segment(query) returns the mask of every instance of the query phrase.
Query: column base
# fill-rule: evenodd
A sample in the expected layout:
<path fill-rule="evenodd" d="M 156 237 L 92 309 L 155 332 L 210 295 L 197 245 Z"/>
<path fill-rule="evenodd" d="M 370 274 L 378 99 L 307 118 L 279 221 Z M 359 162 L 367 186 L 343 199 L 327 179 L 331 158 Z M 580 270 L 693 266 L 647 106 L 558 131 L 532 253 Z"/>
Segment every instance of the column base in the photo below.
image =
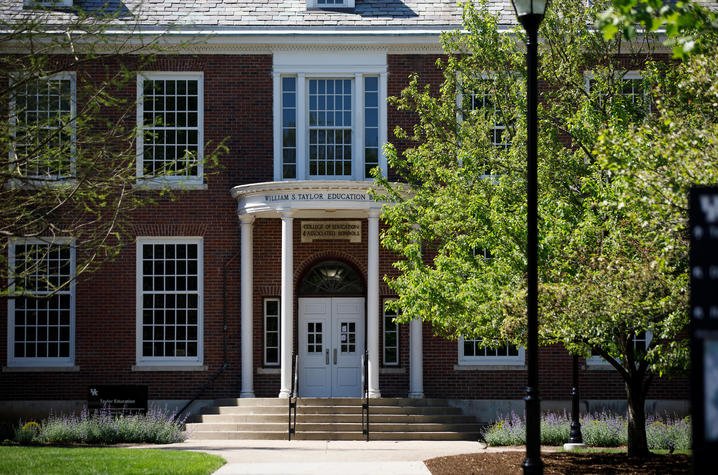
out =
<path fill-rule="evenodd" d="M 255 398 L 253 391 L 249 391 L 245 392 L 244 391 L 240 393 L 240 398 Z"/>
<path fill-rule="evenodd" d="M 565 451 L 569 451 L 586 448 L 586 444 L 582 443 L 566 443 L 562 446 Z"/>
<path fill-rule="evenodd" d="M 369 398 L 375 399 L 376 398 L 381 398 L 381 394 L 379 390 L 369 390 Z"/>
<path fill-rule="evenodd" d="M 411 392 L 408 394 L 408 398 L 415 399 L 423 399 L 424 397 L 424 393 L 422 392 Z"/>
<path fill-rule="evenodd" d="M 288 399 L 290 396 L 290 391 L 288 390 L 281 390 L 279 393 L 278 397 L 281 399 Z"/>

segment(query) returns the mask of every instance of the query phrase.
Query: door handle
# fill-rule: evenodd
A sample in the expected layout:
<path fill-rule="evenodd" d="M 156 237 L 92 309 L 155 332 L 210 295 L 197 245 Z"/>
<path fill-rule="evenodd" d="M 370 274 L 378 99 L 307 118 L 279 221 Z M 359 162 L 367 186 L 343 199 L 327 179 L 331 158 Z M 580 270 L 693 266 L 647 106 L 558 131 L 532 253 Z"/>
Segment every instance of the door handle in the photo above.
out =
<path fill-rule="evenodd" d="M 335 366 L 337 363 L 337 350 L 335 347 L 333 350 L 333 362 Z"/>
<path fill-rule="evenodd" d="M 329 349 L 327 348 L 325 352 L 325 364 L 328 365 L 329 363 Z"/>

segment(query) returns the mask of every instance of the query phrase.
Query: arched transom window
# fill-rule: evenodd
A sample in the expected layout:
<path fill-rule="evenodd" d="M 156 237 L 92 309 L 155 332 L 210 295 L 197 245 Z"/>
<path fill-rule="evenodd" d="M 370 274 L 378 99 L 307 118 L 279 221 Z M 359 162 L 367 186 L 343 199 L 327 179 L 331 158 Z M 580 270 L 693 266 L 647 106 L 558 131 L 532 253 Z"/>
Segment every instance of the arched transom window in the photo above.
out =
<path fill-rule="evenodd" d="M 309 270 L 303 279 L 299 289 L 299 295 L 315 295 L 319 294 L 338 295 L 356 295 L 364 293 L 362 281 L 359 275 L 348 265 L 339 261 L 325 261 L 316 265 Z"/>

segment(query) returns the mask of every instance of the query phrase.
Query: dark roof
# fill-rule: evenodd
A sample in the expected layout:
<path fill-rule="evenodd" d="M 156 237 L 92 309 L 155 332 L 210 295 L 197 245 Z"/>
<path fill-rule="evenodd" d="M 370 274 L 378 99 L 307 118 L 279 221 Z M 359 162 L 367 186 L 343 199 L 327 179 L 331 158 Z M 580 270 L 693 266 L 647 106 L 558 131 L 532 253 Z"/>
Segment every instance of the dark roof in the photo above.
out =
<path fill-rule="evenodd" d="M 73 8 L 55 8 L 48 16 L 46 21 L 48 25 L 66 22 L 76 15 L 78 8 L 89 13 L 112 12 L 117 14 L 117 23 L 130 25 L 161 26 L 207 27 L 232 29 L 237 28 L 260 29 L 360 29 L 377 27 L 403 29 L 438 29 L 455 28 L 461 24 L 461 9 L 454 0 L 357 0 L 354 9 L 316 9 L 308 10 L 306 0 L 75 0 Z M 0 18 L 8 20 L 30 14 L 37 14 L 37 10 L 23 6 L 23 0 L 1 0 L 0 5 Z M 513 11 L 510 0 L 492 0 L 488 9 L 502 13 L 502 19 L 507 23 L 514 23 Z"/>

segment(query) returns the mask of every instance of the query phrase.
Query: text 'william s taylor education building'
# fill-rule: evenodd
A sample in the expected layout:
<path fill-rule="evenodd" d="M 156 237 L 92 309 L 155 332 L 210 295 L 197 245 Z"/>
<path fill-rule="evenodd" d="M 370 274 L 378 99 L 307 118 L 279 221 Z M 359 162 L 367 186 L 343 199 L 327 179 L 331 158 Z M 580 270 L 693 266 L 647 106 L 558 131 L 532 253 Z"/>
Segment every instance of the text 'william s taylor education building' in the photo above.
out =
<path fill-rule="evenodd" d="M 394 257 L 379 246 L 381 204 L 369 197 L 370 168 L 388 168 L 381 150 L 396 125 L 409 126 L 412 118 L 387 105 L 387 97 L 400 94 L 412 72 L 438 85 L 444 78 L 434 63 L 441 54 L 439 33 L 460 27 L 461 13 L 454 0 L 199 0 L 194 2 L 125 0 L 122 4 L 131 13 L 117 20 L 118 26 L 140 24 L 145 35 L 171 28 L 167 41 L 193 36 L 204 40 L 160 56 L 140 75 L 128 99 L 138 101 L 137 116 L 171 114 L 184 119 L 155 143 L 138 144 L 138 161 L 175 161 L 177 150 L 195 149 L 226 139 L 229 150 L 215 175 L 196 167 L 175 186 L 184 190 L 177 198 L 134 213 L 135 244 L 126 246 L 118 258 L 49 303 L 30 308 L 13 301 L 2 307 L 8 323 L 0 328 L 0 354 L 5 355 L 0 376 L 0 410 L 6 415 L 81 408 L 92 385 L 147 385 L 149 400 L 180 408 L 214 377 L 191 410 L 223 398 L 287 398 L 291 387 L 293 351 L 299 355 L 300 397 L 338 398 L 360 396 L 362 355 L 368 350 L 368 386 L 370 397 L 444 398 L 487 421 L 513 410 L 522 412 L 526 370 L 523 348 L 486 349 L 477 341 L 450 341 L 433 336 L 430 324 L 397 325 L 383 304 L 394 297 L 382 278 L 393 273 Z M 541 397 L 545 408 L 566 406 L 570 398 L 571 358 L 561 347 L 547 347 L 540 354 Z M 603 363 L 587 361 L 581 372 L 581 395 L 591 404 L 617 405 L 626 398 L 622 379 Z M 685 408 L 689 387 L 684 379 L 657 380 L 648 396 L 656 408 Z M 510 0 L 489 3 L 509 29 L 516 23 Z M 6 19 L 27 7 L 27 0 L 5 0 L 0 13 Z M 87 62 L 82 68 L 119 68 L 122 61 L 114 58 L 101 64 Z M 89 12 L 103 1 L 63 0 Z M 56 77 L 72 91 L 76 70 Z M 55 257 L 70 266 L 75 256 L 70 248 Z M 58 23 L 74 10 L 67 8 L 55 12 Z"/>

